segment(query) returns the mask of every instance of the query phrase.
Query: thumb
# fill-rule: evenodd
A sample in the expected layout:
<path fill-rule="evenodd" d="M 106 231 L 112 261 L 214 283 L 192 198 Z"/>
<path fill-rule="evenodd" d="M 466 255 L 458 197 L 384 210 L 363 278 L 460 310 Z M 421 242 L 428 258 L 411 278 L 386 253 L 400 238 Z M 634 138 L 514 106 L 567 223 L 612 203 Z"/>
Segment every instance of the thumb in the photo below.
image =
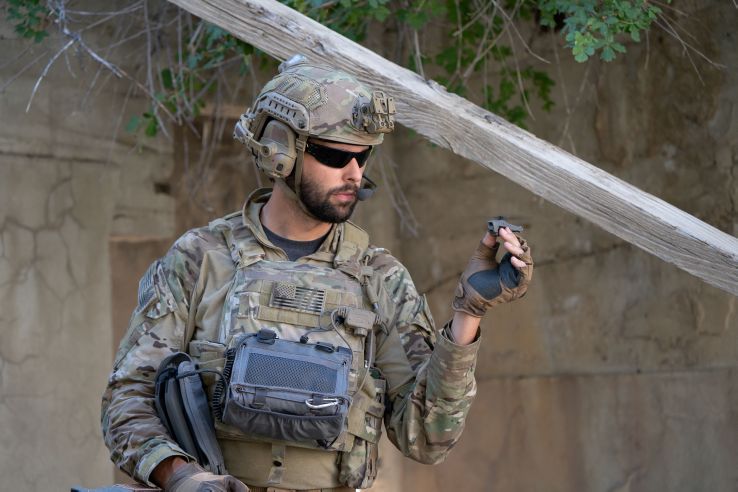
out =
<path fill-rule="evenodd" d="M 239 480 L 229 475 L 225 479 L 224 481 L 227 488 L 227 492 L 249 492 L 249 488 Z"/>
<path fill-rule="evenodd" d="M 477 246 L 477 247 L 472 257 L 486 262 L 496 264 L 496 258 L 499 247 L 499 243 L 497 242 L 495 237 L 488 233 L 487 233 Z"/>

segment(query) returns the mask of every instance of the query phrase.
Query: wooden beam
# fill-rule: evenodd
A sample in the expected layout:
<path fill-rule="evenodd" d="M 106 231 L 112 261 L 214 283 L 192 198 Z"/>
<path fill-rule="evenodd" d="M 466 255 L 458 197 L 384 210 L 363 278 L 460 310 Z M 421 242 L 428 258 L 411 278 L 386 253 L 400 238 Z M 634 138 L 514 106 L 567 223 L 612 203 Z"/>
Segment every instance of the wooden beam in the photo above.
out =
<path fill-rule="evenodd" d="M 593 223 L 652 254 L 734 295 L 738 295 L 738 240 L 655 197 L 544 141 L 464 99 L 448 92 L 441 86 L 393 63 L 274 0 L 170 0 L 193 14 L 230 32 L 241 39 L 280 59 L 285 59 L 296 53 L 303 53 L 313 61 L 326 63 L 353 74 L 369 86 L 385 90 L 396 98 L 399 122 L 425 136 L 435 143 L 501 174 L 543 198 Z"/>

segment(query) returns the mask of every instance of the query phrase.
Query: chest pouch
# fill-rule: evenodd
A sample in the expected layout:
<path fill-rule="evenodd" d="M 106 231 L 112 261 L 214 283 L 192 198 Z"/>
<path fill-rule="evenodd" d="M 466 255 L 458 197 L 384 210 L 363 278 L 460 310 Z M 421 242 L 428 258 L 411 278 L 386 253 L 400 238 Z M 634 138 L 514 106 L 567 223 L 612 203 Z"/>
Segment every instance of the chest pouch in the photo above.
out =
<path fill-rule="evenodd" d="M 323 447 L 328 447 L 343 431 L 351 399 L 348 395 L 348 381 L 352 358 L 352 350 L 323 342 L 303 343 L 279 339 L 273 330 L 263 329 L 257 333 L 242 336 L 228 352 L 222 380 L 213 400 L 215 414 L 224 423 L 235 427 L 246 433 L 269 438 L 294 442 L 316 442 Z"/>

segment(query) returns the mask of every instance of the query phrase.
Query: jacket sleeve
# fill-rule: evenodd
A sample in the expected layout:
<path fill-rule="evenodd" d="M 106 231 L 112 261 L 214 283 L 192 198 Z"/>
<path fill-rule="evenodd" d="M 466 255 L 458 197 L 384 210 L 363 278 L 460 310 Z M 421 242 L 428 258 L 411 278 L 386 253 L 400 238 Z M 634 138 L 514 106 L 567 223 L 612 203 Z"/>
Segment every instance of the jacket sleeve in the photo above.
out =
<path fill-rule="evenodd" d="M 154 378 L 162 360 L 173 353 L 181 350 L 189 309 L 190 296 L 196 282 L 202 257 L 202 235 L 195 231 L 190 231 L 179 239 L 163 258 L 154 262 L 140 281 L 137 307 L 132 316 L 127 332 L 121 341 L 103 398 L 101 413 L 103 437 L 111 453 L 111 460 L 121 469 L 139 481 L 153 485 L 149 480 L 150 473 L 164 459 L 177 455 L 193 461 L 171 438 L 157 415 L 154 400 Z"/>
<path fill-rule="evenodd" d="M 474 371 L 480 342 L 478 337 L 472 344 L 464 346 L 454 343 L 444 329 L 437 334 L 425 296 L 419 296 L 407 271 L 397 260 L 391 259 L 389 265 L 384 265 L 384 274 L 380 276 L 384 292 L 382 305 L 390 333 L 379 339 L 376 364 L 387 380 L 388 400 L 385 422 L 388 438 L 404 455 L 422 463 L 432 464 L 442 462 L 460 438 L 469 409 L 476 393 Z"/>

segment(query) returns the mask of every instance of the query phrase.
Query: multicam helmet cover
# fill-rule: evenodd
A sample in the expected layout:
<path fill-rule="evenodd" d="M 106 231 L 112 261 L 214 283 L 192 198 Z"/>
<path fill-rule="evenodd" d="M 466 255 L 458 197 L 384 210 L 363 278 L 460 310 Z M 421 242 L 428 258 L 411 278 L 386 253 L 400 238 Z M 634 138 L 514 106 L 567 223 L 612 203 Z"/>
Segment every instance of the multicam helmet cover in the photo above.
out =
<path fill-rule="evenodd" d="M 374 146 L 382 142 L 384 133 L 390 133 L 394 128 L 395 105 L 393 99 L 381 91 L 370 91 L 349 74 L 327 67 L 311 65 L 302 55 L 298 55 L 280 65 L 280 72 L 263 87 L 254 104 L 242 117 L 239 123 L 257 140 L 269 119 L 277 119 L 289 125 L 299 137 L 310 137 L 349 144 Z M 238 124 L 235 137 L 241 141 L 244 137 L 243 132 L 239 133 Z"/>

